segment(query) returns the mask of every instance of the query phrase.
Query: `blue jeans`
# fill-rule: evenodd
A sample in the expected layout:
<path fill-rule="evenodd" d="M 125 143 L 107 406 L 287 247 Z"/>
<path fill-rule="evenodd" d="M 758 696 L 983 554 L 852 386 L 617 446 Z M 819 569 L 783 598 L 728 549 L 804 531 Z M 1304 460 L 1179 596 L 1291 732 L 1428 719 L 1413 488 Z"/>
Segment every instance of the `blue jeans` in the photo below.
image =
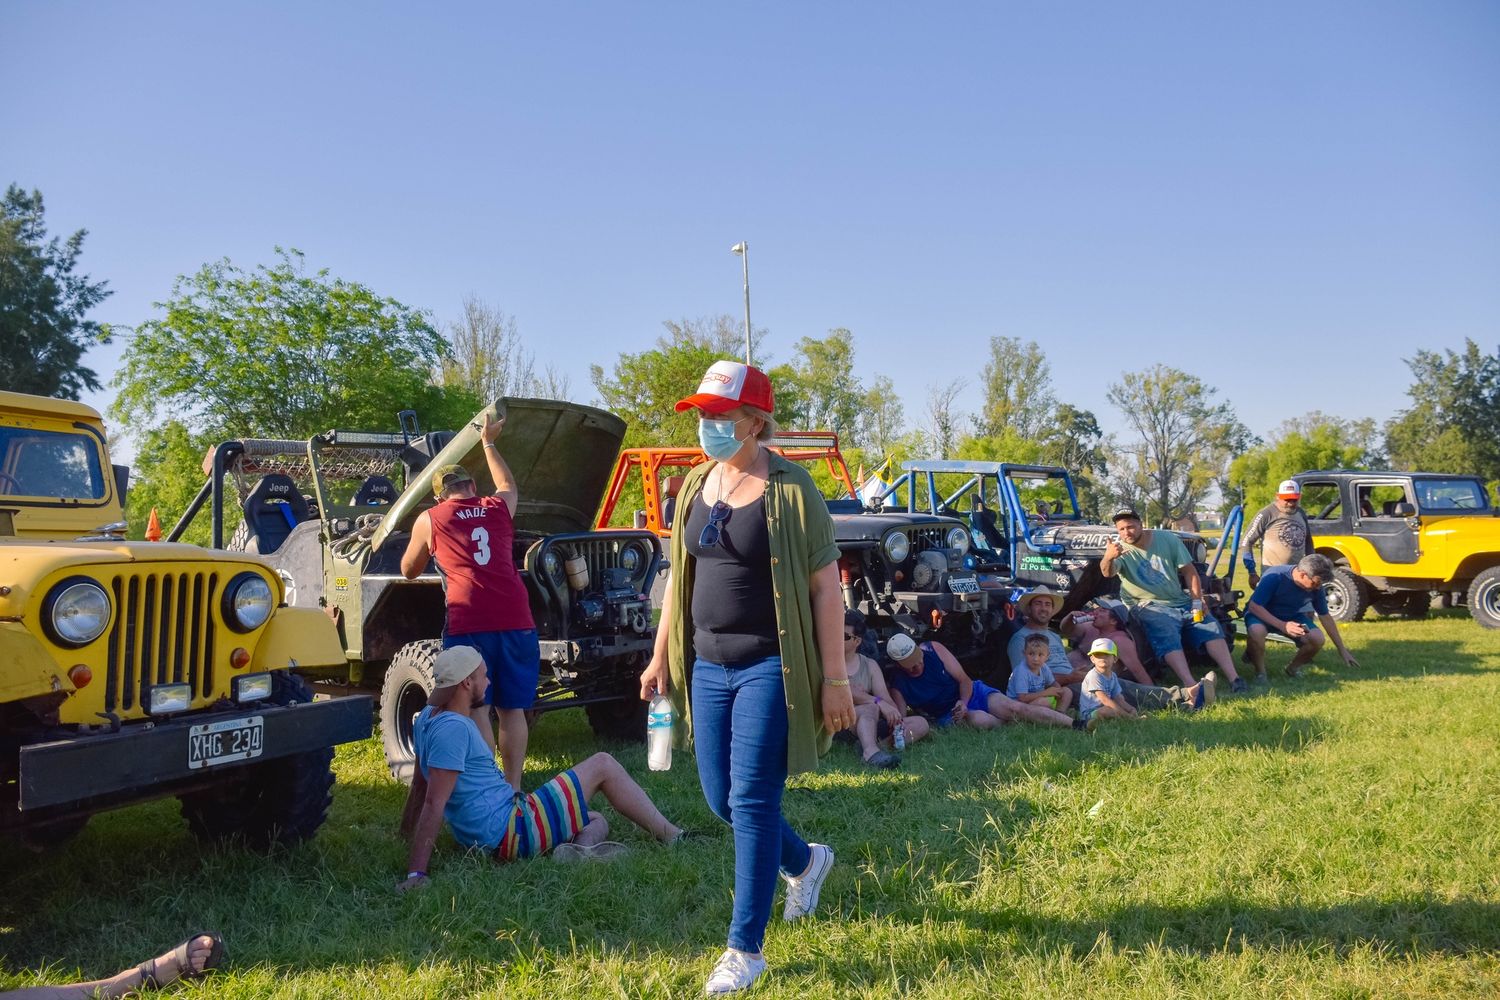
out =
<path fill-rule="evenodd" d="M 1217 639 L 1224 639 L 1215 617 L 1206 614 L 1204 622 L 1192 623 L 1190 610 L 1158 605 L 1135 605 L 1129 612 L 1141 623 L 1151 647 L 1158 657 L 1164 657 L 1172 652 L 1183 651 L 1185 639 L 1191 640 L 1195 649 L 1200 648 Z"/>
<path fill-rule="evenodd" d="M 810 847 L 781 816 L 781 804 L 787 773 L 788 722 L 781 659 L 774 657 L 742 665 L 727 666 L 696 659 L 692 675 L 690 697 L 696 758 L 702 788 L 711 811 L 732 827 L 735 849 L 735 886 L 728 947 L 752 953 L 761 952 L 764 931 L 770 916 L 778 872 L 800 875 L 810 863 Z"/>

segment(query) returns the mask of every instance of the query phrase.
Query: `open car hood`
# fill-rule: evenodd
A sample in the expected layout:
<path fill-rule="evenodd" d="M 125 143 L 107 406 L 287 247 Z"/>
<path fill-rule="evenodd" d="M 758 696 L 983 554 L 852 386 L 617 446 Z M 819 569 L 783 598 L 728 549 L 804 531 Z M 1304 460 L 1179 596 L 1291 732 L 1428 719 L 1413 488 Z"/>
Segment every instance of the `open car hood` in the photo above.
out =
<path fill-rule="evenodd" d="M 519 500 L 515 519 L 517 530 L 547 534 L 589 531 L 627 427 L 625 422 L 614 414 L 592 407 L 563 401 L 505 397 L 477 413 L 430 462 L 424 475 L 417 476 L 395 501 L 370 541 L 377 550 L 392 533 L 409 532 L 418 515 L 435 504 L 431 488 L 431 470 L 446 464 L 462 464 L 473 477 L 480 495 L 492 494 L 495 486 L 488 472 L 479 430 L 487 413 L 505 416 L 505 425 L 497 444 L 518 484 Z"/>

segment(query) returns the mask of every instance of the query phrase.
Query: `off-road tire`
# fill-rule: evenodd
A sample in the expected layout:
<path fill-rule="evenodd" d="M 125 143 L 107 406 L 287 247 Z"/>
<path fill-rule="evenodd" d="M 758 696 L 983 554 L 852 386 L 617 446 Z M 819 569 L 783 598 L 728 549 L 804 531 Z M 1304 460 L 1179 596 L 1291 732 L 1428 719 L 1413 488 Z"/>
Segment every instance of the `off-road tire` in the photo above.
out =
<path fill-rule="evenodd" d="M 180 796 L 181 811 L 195 837 L 207 842 L 239 840 L 257 849 L 296 845 L 311 838 L 326 819 L 331 802 L 333 747 L 326 747 L 227 771 L 222 785 Z M 286 671 L 274 672 L 271 704 L 283 705 L 312 702 L 312 691 L 302 679 Z"/>
<path fill-rule="evenodd" d="M 435 659 L 442 650 L 442 640 L 434 638 L 414 641 L 403 646 L 392 659 L 385 672 L 378 711 L 380 732 L 387 764 L 393 777 L 406 784 L 410 784 L 415 764 L 412 730 L 415 717 L 425 705 L 435 685 L 433 667 Z"/>
<path fill-rule="evenodd" d="M 1336 621 L 1341 623 L 1361 620 L 1364 616 L 1368 603 L 1364 585 L 1360 578 L 1344 567 L 1335 567 L 1331 580 L 1324 584 L 1323 588 L 1330 615 Z"/>
<path fill-rule="evenodd" d="M 633 690 L 614 700 L 590 703 L 584 706 L 589 723 L 596 736 L 600 739 L 639 744 L 644 742 L 648 704 L 639 698 L 637 690 Z"/>
<path fill-rule="evenodd" d="M 1472 616 L 1482 626 L 1489 629 L 1500 629 L 1500 565 L 1482 571 L 1473 579 L 1468 590 L 1466 602 Z"/>

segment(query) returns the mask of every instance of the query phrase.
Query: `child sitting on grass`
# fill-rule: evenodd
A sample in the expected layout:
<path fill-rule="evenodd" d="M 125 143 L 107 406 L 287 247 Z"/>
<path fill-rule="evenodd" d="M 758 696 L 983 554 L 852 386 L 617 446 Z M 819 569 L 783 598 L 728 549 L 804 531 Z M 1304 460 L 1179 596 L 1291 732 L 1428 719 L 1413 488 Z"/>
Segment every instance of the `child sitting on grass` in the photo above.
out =
<path fill-rule="evenodd" d="M 909 635 L 898 633 L 887 643 L 887 653 L 898 667 L 891 679 L 893 696 L 903 714 L 910 709 L 932 718 L 937 726 L 963 724 L 979 729 L 991 729 L 1019 718 L 1045 725 L 1083 728 L 1067 716 L 1043 705 L 1017 701 L 981 682 L 971 679 L 949 650 L 939 642 L 923 643 L 920 648 Z"/>
<path fill-rule="evenodd" d="M 1027 635 L 1023 646 L 1024 664 L 1015 665 L 1011 672 L 1006 693 L 1008 697 L 1022 703 L 1044 705 L 1065 713 L 1073 702 L 1071 690 L 1057 682 L 1047 662 L 1050 655 L 1050 645 L 1046 637 L 1038 634 Z"/>
<path fill-rule="evenodd" d="M 1139 709 L 1174 707 L 1187 711 L 1196 711 L 1215 700 L 1216 677 L 1211 671 L 1202 681 L 1188 688 L 1165 688 L 1139 684 L 1119 678 L 1114 671 L 1118 650 L 1113 640 L 1099 637 L 1091 645 L 1088 653 L 1093 666 L 1083 681 L 1080 703 L 1080 719 L 1092 733 L 1105 718 L 1139 718 Z"/>

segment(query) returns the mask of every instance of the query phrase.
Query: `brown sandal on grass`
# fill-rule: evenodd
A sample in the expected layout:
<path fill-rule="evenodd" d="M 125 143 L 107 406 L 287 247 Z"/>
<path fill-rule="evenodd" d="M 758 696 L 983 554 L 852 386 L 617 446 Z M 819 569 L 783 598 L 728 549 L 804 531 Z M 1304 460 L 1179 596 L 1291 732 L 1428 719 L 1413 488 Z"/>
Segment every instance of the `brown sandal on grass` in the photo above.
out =
<path fill-rule="evenodd" d="M 201 978 L 216 970 L 223 960 L 225 951 L 223 939 L 217 933 L 199 932 L 191 935 L 170 953 L 178 968 L 177 975 L 164 981 L 159 977 L 157 968 L 158 958 L 153 958 L 141 964 L 138 969 L 142 977 L 141 988 L 155 989 L 179 979 L 194 979 Z M 200 938 L 210 938 L 211 946 L 201 969 L 194 969 L 190 958 L 191 946 Z"/>

